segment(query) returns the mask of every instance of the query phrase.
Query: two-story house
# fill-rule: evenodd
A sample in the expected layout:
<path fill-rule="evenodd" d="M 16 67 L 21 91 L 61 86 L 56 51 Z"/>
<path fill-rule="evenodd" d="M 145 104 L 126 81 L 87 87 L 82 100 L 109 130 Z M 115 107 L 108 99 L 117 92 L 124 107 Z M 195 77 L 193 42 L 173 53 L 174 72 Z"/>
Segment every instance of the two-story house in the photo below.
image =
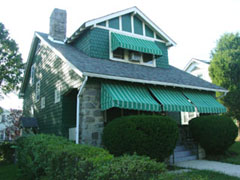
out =
<path fill-rule="evenodd" d="M 104 125 L 116 117 L 135 114 L 159 114 L 171 116 L 177 120 L 181 127 L 181 112 L 196 112 L 201 114 L 222 113 L 226 112 L 226 108 L 215 99 L 215 92 L 227 92 L 227 90 L 217 86 L 169 65 L 168 60 L 168 49 L 176 44 L 169 36 L 136 7 L 132 7 L 112 14 L 88 21 L 81 25 L 71 37 L 66 38 L 66 11 L 55 8 L 50 18 L 50 34 L 36 32 L 33 38 L 20 94 L 24 99 L 23 116 L 36 117 L 41 133 L 53 133 L 75 139 L 76 143 L 90 144 L 100 146 Z"/>

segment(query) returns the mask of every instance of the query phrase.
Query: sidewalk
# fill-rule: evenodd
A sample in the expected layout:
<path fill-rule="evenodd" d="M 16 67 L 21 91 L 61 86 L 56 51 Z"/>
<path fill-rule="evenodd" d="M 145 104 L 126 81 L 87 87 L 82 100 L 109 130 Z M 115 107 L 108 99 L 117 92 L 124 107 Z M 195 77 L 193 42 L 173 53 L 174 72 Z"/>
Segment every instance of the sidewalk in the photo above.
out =
<path fill-rule="evenodd" d="M 238 177 L 240 177 L 240 165 L 236 165 L 232 164 L 219 162 L 215 161 L 201 160 L 194 160 L 190 161 L 180 162 L 175 163 L 175 166 L 184 168 L 188 168 L 202 170 L 207 170 L 219 172 L 228 175 Z"/>

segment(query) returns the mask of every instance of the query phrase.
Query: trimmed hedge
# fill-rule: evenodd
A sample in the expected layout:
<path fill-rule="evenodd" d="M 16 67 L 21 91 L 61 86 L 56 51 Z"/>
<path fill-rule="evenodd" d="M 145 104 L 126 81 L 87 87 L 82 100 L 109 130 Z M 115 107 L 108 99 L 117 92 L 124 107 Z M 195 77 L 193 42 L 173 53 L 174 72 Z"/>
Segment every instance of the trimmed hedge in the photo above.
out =
<path fill-rule="evenodd" d="M 237 137 L 238 133 L 238 129 L 230 117 L 217 115 L 211 115 L 207 116 L 203 116 L 196 118 L 192 119 L 189 124 L 190 130 L 194 139 L 204 148 L 207 154 L 221 154 L 225 152 L 235 141 L 236 136 Z"/>
<path fill-rule="evenodd" d="M 90 178 L 89 176 L 89 180 L 142 180 L 147 180 L 151 178 L 155 178 L 159 176 L 159 174 L 160 174 L 166 171 L 166 167 L 163 163 L 159 163 L 153 160 L 152 161 L 149 157 L 139 156 L 135 154 L 131 156 L 127 155 L 115 158 L 100 166 L 93 171 L 92 172 Z"/>
<path fill-rule="evenodd" d="M 76 145 L 64 138 L 56 136 L 40 134 L 41 135 L 35 135 L 19 138 L 17 141 L 17 150 L 18 166 L 20 169 L 21 176 L 25 179 L 39 179 L 43 177 L 47 179 L 72 179 L 91 180 L 95 179 L 108 180 L 132 179 L 137 176 L 139 180 L 145 180 L 147 176 L 154 177 L 165 171 L 165 165 L 157 162 L 146 157 L 142 157 L 135 155 L 131 157 L 130 156 L 126 156 L 119 158 L 115 158 L 102 148 L 84 145 Z"/>
<path fill-rule="evenodd" d="M 18 141 L 17 155 L 18 159 L 18 165 L 21 171 L 21 174 L 25 176 L 26 179 L 34 179 L 41 176 L 46 176 L 52 179 L 86 179 L 89 175 L 90 171 L 99 163 L 110 160 L 114 157 L 105 150 L 100 148 L 84 145 L 77 145 L 61 137 L 50 135 L 42 135 L 35 135 L 27 137 L 21 138 Z"/>
<path fill-rule="evenodd" d="M 125 154 L 132 154 L 136 152 L 139 155 L 145 155 L 162 162 L 166 158 L 170 156 L 175 148 L 178 137 L 178 129 L 176 121 L 167 116 L 138 115 L 136 116 L 127 116 L 118 118 L 108 123 L 104 129 L 102 138 L 104 146 L 109 150 L 109 152 L 117 156 Z"/>

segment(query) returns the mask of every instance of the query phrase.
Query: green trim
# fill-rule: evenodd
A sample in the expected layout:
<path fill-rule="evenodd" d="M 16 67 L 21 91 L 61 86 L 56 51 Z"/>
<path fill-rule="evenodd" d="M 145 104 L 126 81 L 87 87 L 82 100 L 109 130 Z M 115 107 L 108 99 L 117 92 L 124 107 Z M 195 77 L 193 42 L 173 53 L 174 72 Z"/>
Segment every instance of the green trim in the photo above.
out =
<path fill-rule="evenodd" d="M 147 37 L 152 37 L 153 39 L 154 35 L 154 33 L 145 23 L 145 33 Z"/>
<path fill-rule="evenodd" d="M 120 47 L 121 48 L 127 49 L 144 53 L 152 54 L 157 55 L 162 55 L 162 52 L 155 42 L 142 39 L 140 39 L 128 36 L 115 33 L 112 32 L 111 35 L 111 45 L 112 51 Z"/>
<path fill-rule="evenodd" d="M 126 109 L 138 110 L 159 112 L 161 111 L 161 107 L 152 97 L 149 92 L 147 88 L 142 85 L 136 84 L 127 83 L 123 83 L 117 82 L 119 83 L 111 82 L 103 82 L 101 86 L 101 109 L 104 110 L 111 109 L 109 108 L 116 107 Z"/>
<path fill-rule="evenodd" d="M 181 91 L 178 90 L 173 88 L 161 87 L 157 86 L 153 86 L 149 88 L 152 93 L 162 105 L 163 109 L 163 111 L 174 112 L 182 112 L 180 111 L 187 112 L 193 112 L 195 111 L 195 107 L 185 98 Z"/>
<path fill-rule="evenodd" d="M 122 29 L 123 31 L 132 32 L 131 21 L 131 14 L 125 14 L 127 15 L 123 15 L 122 18 Z"/>
<path fill-rule="evenodd" d="M 119 17 L 115 17 L 117 18 L 110 19 L 109 22 L 109 26 L 110 28 L 119 29 Z"/>
<path fill-rule="evenodd" d="M 198 112 L 203 113 L 224 113 L 226 112 L 226 108 L 221 104 L 209 93 L 204 92 L 200 91 L 188 90 L 186 90 L 182 92 L 186 97 L 190 99 L 193 104 L 197 107 Z"/>
<path fill-rule="evenodd" d="M 143 27 L 142 22 L 138 17 L 134 16 L 133 20 L 134 18 L 134 33 L 136 34 L 143 35 Z"/>

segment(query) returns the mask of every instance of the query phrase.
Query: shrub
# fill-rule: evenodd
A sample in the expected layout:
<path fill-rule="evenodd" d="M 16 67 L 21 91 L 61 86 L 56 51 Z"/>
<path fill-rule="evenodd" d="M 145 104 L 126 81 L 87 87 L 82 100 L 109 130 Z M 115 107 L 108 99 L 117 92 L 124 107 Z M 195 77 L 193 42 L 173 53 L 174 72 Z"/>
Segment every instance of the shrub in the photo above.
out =
<path fill-rule="evenodd" d="M 45 135 L 41 134 L 39 135 L 34 135 L 22 138 L 17 141 L 17 149 L 18 165 L 21 171 L 21 174 L 27 179 L 34 179 L 38 178 L 42 176 L 46 176 L 52 179 L 86 179 L 89 174 L 94 168 L 98 163 L 102 163 L 113 158 L 107 151 L 101 148 L 83 145 L 78 145 L 74 144 L 66 139 L 61 137 L 50 135 Z"/>
<path fill-rule="evenodd" d="M 175 147 L 178 136 L 178 129 L 177 125 L 175 121 L 169 117 L 163 116 L 139 115 L 141 116 L 127 116 L 118 118 L 108 123 L 104 129 L 102 138 L 104 146 L 113 154 L 117 156 L 124 154 L 132 154 L 135 152 L 139 155 L 146 155 L 152 158 L 157 160 L 162 161 L 172 153 Z"/>
<path fill-rule="evenodd" d="M 5 141 L 5 142 L 0 143 L 0 157 L 2 156 L 4 161 L 9 163 L 14 162 L 14 155 L 15 151 L 14 146 L 15 145 L 14 142 L 9 142 Z"/>
<path fill-rule="evenodd" d="M 92 170 L 91 175 L 88 180 L 141 180 L 146 180 L 150 178 L 154 178 L 158 177 L 158 175 L 166 171 L 165 165 L 162 163 L 158 163 L 154 160 L 152 160 L 148 157 L 138 156 L 135 154 L 131 156 L 127 155 L 123 155 L 125 156 L 115 158 L 102 165 L 98 167 L 93 171 Z"/>
<path fill-rule="evenodd" d="M 233 122 L 232 119 L 226 116 L 214 115 L 211 115 L 207 116 L 202 116 L 191 120 L 190 123 L 190 130 L 194 139 L 204 148 L 207 154 L 221 154 L 223 153 L 233 144 L 238 133 L 238 130 L 236 126 Z"/>

